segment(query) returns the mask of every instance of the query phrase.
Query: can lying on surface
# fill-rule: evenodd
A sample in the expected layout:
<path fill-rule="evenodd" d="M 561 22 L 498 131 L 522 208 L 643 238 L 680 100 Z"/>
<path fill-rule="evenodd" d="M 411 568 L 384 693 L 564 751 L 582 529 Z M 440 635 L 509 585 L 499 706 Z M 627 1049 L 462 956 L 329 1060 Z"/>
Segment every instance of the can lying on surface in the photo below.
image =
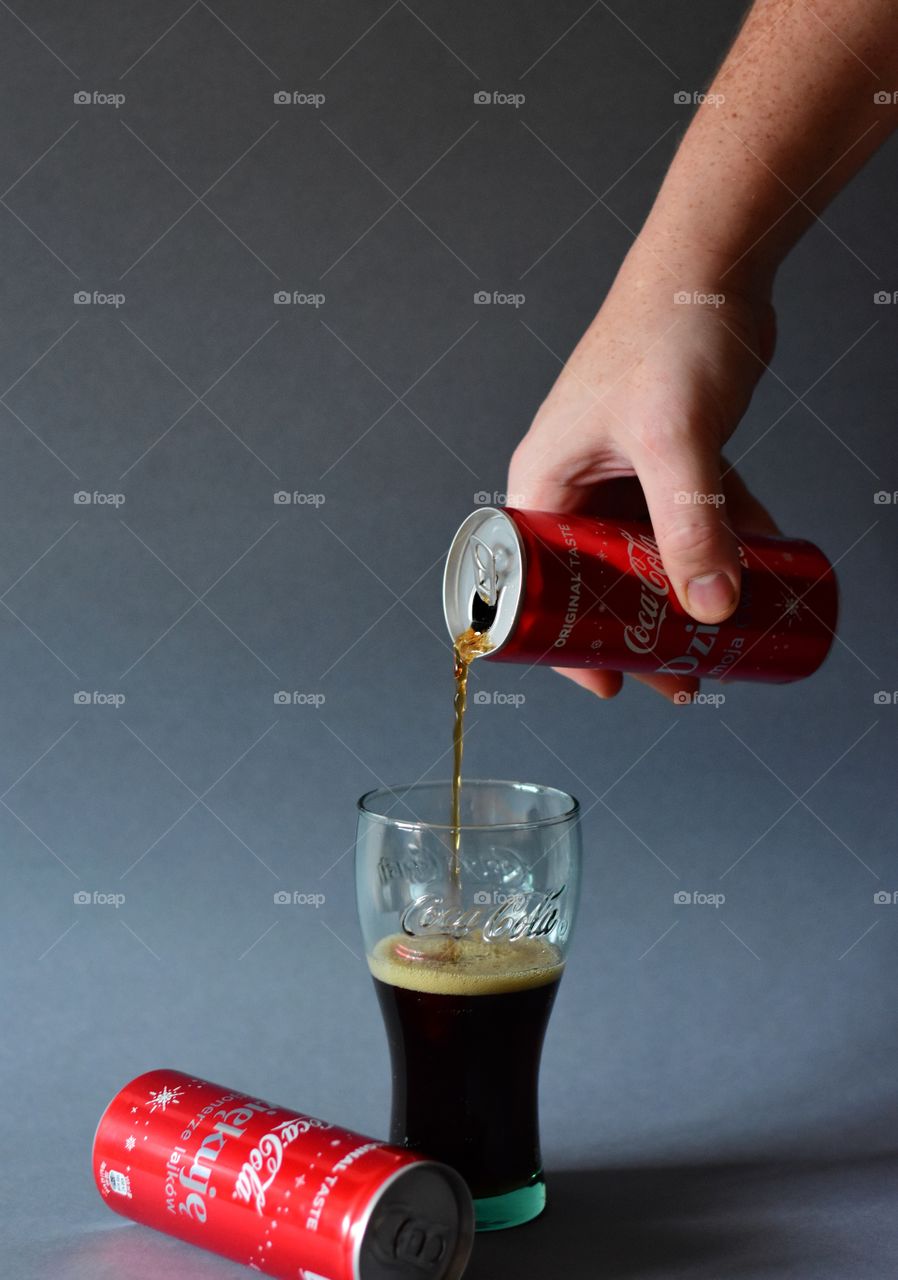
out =
<path fill-rule="evenodd" d="M 443 600 L 446 621 L 453 641 L 469 627 L 488 632 L 493 646 L 484 659 L 565 667 L 590 667 L 721 679 L 789 682 L 816 671 L 831 647 L 837 616 L 837 585 L 831 565 L 817 546 L 805 541 L 751 535 L 740 538 L 741 598 L 735 614 L 716 626 L 696 622 L 677 601 L 649 525 L 634 521 L 483 507 L 464 520 L 450 548 L 444 573 Z"/>
<path fill-rule="evenodd" d="M 473 1205 L 465 1182 L 453 1169 L 406 1151 L 179 1072 L 158 1069 L 137 1078 L 123 1088 L 103 1113 L 94 1141 L 93 1169 L 99 1191 L 112 1209 L 139 1222 L 241 1262 L 267 1275 L 293 1280 L 458 1280 L 465 1268 L 473 1242 Z"/>

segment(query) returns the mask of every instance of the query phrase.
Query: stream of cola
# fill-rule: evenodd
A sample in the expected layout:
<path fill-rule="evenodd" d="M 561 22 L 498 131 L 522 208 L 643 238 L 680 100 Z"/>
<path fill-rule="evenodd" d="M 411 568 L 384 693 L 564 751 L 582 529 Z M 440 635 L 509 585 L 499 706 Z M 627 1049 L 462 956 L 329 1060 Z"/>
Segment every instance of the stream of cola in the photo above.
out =
<path fill-rule="evenodd" d="M 464 720 L 467 701 L 467 685 L 469 666 L 473 659 L 489 651 L 490 644 L 488 632 L 480 632 L 470 627 L 455 638 L 453 649 L 454 674 L 455 680 L 453 744 L 453 772 L 451 826 L 450 887 L 456 901 L 461 901 L 461 865 L 460 860 L 462 765 L 464 739 Z"/>

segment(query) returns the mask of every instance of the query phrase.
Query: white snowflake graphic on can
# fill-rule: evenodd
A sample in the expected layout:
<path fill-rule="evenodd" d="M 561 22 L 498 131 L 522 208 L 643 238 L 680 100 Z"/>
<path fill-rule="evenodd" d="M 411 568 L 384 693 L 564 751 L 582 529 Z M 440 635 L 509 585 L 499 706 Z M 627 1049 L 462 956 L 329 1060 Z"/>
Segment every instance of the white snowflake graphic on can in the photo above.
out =
<path fill-rule="evenodd" d="M 173 1089 L 166 1085 L 159 1091 L 151 1091 L 145 1105 L 150 1107 L 151 1114 L 158 1109 L 165 1111 L 168 1105 L 178 1104 L 183 1090 L 180 1085 Z"/>

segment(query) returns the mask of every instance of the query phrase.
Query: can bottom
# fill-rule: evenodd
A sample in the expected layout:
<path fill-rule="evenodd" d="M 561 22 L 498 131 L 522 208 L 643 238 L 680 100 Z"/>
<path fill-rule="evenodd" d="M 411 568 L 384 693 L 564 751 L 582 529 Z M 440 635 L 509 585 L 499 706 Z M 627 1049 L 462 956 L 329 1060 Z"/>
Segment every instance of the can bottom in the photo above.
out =
<path fill-rule="evenodd" d="M 357 1235 L 353 1271 L 354 1280 L 460 1280 L 470 1256 L 474 1234 L 474 1217 L 472 1199 L 466 1183 L 454 1169 L 436 1162 L 421 1160 L 399 1168 L 379 1190 L 366 1212 Z"/>
<path fill-rule="evenodd" d="M 527 1186 L 505 1194 L 474 1200 L 476 1231 L 481 1232 L 503 1230 L 522 1225 L 538 1217 L 546 1207 L 547 1197 L 544 1176 L 540 1171 Z"/>

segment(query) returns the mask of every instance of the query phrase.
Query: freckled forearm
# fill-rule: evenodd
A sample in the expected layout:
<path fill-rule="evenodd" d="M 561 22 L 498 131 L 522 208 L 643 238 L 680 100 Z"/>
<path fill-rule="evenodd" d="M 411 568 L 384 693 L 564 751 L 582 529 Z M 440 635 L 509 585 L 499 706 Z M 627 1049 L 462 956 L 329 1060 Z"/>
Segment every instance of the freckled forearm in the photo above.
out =
<path fill-rule="evenodd" d="M 708 92 L 708 100 L 699 108 L 668 173 L 642 236 L 648 246 L 664 243 L 666 250 L 718 259 L 721 270 L 768 276 L 810 223 L 898 124 L 898 30 L 898 0 L 757 0 Z"/>

